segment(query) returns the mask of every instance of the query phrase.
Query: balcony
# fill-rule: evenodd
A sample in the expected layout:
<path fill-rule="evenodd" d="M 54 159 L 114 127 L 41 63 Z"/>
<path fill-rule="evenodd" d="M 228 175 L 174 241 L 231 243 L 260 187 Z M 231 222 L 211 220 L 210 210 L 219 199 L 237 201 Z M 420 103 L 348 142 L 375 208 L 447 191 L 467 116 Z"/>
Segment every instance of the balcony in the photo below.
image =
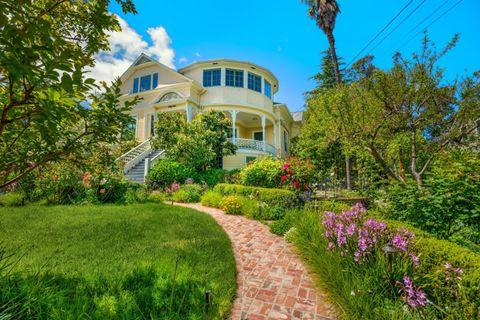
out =
<path fill-rule="evenodd" d="M 234 139 L 230 138 L 229 140 L 236 145 L 239 151 L 245 150 L 254 151 L 271 154 L 271 155 L 275 156 L 276 155 L 276 151 L 275 147 L 271 144 L 267 143 L 264 141 L 260 141 L 251 139 L 237 138 Z"/>

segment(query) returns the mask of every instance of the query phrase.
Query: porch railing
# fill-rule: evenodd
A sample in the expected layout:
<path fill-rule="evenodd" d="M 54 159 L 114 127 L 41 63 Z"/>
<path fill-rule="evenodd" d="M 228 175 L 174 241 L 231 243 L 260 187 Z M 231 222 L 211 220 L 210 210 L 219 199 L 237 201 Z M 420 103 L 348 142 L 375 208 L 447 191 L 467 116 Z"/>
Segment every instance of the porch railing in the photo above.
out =
<path fill-rule="evenodd" d="M 261 141 L 250 139 L 238 138 L 232 139 L 234 138 L 229 138 L 230 142 L 234 143 L 240 150 L 243 149 L 264 152 L 274 155 L 276 154 L 276 151 L 275 147 L 271 144 Z"/>
<path fill-rule="evenodd" d="M 126 173 L 138 163 L 144 159 L 144 158 L 150 154 L 151 150 L 150 139 L 148 139 L 134 148 L 129 151 L 118 158 L 115 161 L 120 163 L 124 165 L 124 172 Z"/>

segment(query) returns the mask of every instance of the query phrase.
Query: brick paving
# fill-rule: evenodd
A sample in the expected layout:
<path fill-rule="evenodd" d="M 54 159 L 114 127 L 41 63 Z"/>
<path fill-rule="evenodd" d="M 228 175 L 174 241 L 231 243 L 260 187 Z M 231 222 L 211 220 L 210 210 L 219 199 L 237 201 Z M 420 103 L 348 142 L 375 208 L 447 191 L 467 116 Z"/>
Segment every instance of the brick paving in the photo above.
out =
<path fill-rule="evenodd" d="M 334 310 L 326 300 L 325 296 L 316 289 L 303 263 L 290 245 L 281 237 L 271 234 L 267 226 L 257 221 L 248 219 L 242 216 L 225 215 L 221 210 L 207 207 L 197 204 L 183 204 L 177 203 L 176 205 L 192 208 L 210 214 L 222 226 L 231 239 L 237 266 L 237 281 L 238 285 L 237 294 L 230 318 L 236 320 L 320 319 L 325 320 L 334 318 Z"/>

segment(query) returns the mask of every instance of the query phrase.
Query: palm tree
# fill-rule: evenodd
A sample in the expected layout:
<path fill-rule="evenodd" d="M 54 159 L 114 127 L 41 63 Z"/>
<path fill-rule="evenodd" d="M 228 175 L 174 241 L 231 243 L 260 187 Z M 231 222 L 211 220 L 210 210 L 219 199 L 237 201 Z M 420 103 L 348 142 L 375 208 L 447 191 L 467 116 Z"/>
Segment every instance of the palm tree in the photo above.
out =
<path fill-rule="evenodd" d="M 327 37 L 329 43 L 330 51 L 333 61 L 335 78 L 337 86 L 340 86 L 341 82 L 341 78 L 338 64 L 338 60 L 335 47 L 335 40 L 333 33 L 335 26 L 337 14 L 340 13 L 340 9 L 336 0 L 301 0 L 301 2 L 306 4 L 309 8 L 308 12 L 310 17 L 315 20 L 317 25 Z M 350 157 L 345 156 L 346 174 L 346 183 L 349 191 L 351 188 Z"/>
<path fill-rule="evenodd" d="M 340 74 L 336 52 L 335 45 L 335 39 L 333 35 L 333 31 L 335 26 L 337 14 L 341 12 L 337 1 L 333 0 L 301 0 L 301 2 L 306 4 L 309 8 L 308 13 L 311 18 L 315 20 L 317 25 L 323 32 L 327 37 L 329 44 L 334 66 L 335 77 L 337 85 L 341 84 L 341 79 Z"/>

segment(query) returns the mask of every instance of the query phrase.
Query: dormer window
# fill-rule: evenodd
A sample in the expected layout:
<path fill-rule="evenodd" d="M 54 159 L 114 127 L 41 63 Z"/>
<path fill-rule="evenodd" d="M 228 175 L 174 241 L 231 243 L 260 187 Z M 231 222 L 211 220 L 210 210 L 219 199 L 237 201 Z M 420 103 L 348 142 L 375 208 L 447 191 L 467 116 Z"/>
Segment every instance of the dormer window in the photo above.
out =
<path fill-rule="evenodd" d="M 158 86 L 158 73 L 154 73 L 137 78 L 134 78 L 133 83 L 133 88 L 132 92 L 135 93 L 142 92 L 154 89 Z"/>

